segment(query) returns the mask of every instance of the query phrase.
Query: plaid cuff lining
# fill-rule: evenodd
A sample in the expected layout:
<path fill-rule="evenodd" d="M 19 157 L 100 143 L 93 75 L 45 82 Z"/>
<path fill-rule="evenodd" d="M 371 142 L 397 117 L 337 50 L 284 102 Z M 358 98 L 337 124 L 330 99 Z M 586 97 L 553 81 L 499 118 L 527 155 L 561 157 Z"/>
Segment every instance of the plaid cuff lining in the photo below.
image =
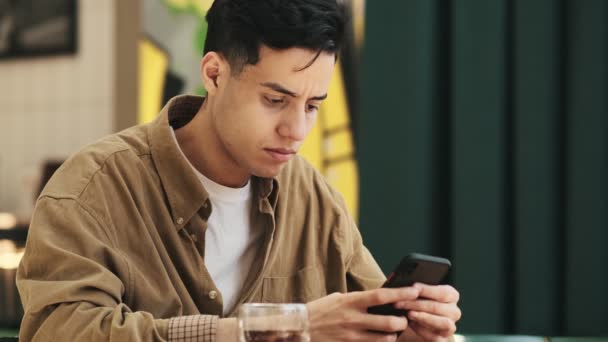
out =
<path fill-rule="evenodd" d="M 191 315 L 171 318 L 169 322 L 168 337 L 168 342 L 216 342 L 216 336 L 218 320 L 218 316 L 206 315 Z"/>

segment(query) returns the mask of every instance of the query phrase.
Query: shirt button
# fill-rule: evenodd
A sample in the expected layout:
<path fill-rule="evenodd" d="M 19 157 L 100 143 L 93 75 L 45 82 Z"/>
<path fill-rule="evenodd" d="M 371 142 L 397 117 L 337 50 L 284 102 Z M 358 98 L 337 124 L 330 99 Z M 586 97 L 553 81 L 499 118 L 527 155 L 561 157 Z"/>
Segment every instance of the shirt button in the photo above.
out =
<path fill-rule="evenodd" d="M 198 239 L 196 235 L 195 234 L 191 234 L 191 238 L 194 242 L 198 242 Z"/>
<path fill-rule="evenodd" d="M 213 290 L 209 292 L 208 295 L 211 300 L 215 300 L 216 299 L 218 294 L 217 295 L 217 291 Z"/>
<path fill-rule="evenodd" d="M 183 224 L 184 220 L 182 217 L 179 217 L 176 221 L 178 225 L 179 225 Z"/>
<path fill-rule="evenodd" d="M 208 207 L 208 201 L 206 201 L 203 203 L 203 207 L 206 208 Z"/>

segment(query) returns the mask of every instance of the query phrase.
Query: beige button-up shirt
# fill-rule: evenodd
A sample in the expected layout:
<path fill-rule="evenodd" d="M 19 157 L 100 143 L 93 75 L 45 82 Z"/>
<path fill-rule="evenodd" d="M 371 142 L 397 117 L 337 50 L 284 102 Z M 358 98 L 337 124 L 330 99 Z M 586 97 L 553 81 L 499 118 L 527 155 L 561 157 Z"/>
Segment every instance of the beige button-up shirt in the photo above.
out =
<path fill-rule="evenodd" d="M 49 182 L 38 200 L 29 231 L 25 254 L 18 270 L 17 283 L 25 311 L 20 333 L 22 341 L 166 341 L 189 337 L 199 341 L 214 341 L 217 320 L 222 314 L 222 296 L 209 275 L 204 260 L 205 232 L 211 209 L 207 193 L 174 142 L 169 125 L 177 129 L 191 120 L 205 100 L 201 97 L 181 96 L 171 100 L 153 123 L 134 127 L 107 137 L 85 148 L 66 161 Z M 308 302 L 330 293 L 376 288 L 385 280 L 384 275 L 362 242 L 359 231 L 347 213 L 341 196 L 302 158 L 294 157 L 274 180 L 253 177 L 252 225 L 265 231 L 255 261 L 243 285 L 239 302 Z"/>

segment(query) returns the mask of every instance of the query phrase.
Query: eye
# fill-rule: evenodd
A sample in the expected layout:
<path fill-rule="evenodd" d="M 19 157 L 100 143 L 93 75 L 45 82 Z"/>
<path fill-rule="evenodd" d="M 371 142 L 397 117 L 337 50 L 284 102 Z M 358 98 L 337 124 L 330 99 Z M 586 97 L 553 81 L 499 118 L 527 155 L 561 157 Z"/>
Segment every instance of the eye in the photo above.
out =
<path fill-rule="evenodd" d="M 309 104 L 308 107 L 308 111 L 310 112 L 314 112 L 318 111 L 319 107 L 315 105 Z"/>
<path fill-rule="evenodd" d="M 266 96 L 265 95 L 265 99 L 267 103 L 274 106 L 278 105 L 282 105 L 285 101 L 285 99 L 283 98 L 274 98 Z"/>

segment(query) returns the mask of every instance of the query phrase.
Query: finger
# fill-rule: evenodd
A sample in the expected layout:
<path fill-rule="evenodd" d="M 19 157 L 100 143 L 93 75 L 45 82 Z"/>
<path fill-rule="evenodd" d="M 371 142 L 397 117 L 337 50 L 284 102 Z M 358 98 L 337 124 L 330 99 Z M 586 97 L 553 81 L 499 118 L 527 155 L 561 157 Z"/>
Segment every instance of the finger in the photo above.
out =
<path fill-rule="evenodd" d="M 460 295 L 456 289 L 449 285 L 430 285 L 419 283 L 417 283 L 412 286 L 420 290 L 419 296 L 422 297 L 445 303 L 457 303 L 459 299 Z"/>
<path fill-rule="evenodd" d="M 401 331 L 406 330 L 408 325 L 408 321 L 406 317 L 402 317 L 387 315 L 381 315 L 369 314 L 365 313 L 360 315 L 354 325 L 358 328 L 371 331 L 389 333 L 393 333 Z"/>
<path fill-rule="evenodd" d="M 435 315 L 448 317 L 454 321 L 458 321 L 461 317 L 461 310 L 455 304 L 451 304 L 443 303 L 431 300 L 417 300 L 415 301 L 407 301 L 395 303 L 394 307 L 397 309 L 409 310 L 426 312 Z"/>
<path fill-rule="evenodd" d="M 416 334 L 422 338 L 426 341 L 430 342 L 441 341 L 443 338 L 443 336 L 428 328 L 416 322 L 410 322 L 410 329 Z"/>
<path fill-rule="evenodd" d="M 368 291 L 365 291 L 354 293 L 352 297 L 354 301 L 358 302 L 365 308 L 372 306 L 380 305 L 402 301 L 414 300 L 418 297 L 420 290 L 413 287 L 404 287 L 400 288 L 380 288 Z"/>
<path fill-rule="evenodd" d="M 446 317 L 438 316 L 430 314 L 425 312 L 415 311 L 409 311 L 408 316 L 409 320 L 425 327 L 432 331 L 438 333 L 442 336 L 450 336 L 456 332 L 456 326 L 454 321 Z"/>

